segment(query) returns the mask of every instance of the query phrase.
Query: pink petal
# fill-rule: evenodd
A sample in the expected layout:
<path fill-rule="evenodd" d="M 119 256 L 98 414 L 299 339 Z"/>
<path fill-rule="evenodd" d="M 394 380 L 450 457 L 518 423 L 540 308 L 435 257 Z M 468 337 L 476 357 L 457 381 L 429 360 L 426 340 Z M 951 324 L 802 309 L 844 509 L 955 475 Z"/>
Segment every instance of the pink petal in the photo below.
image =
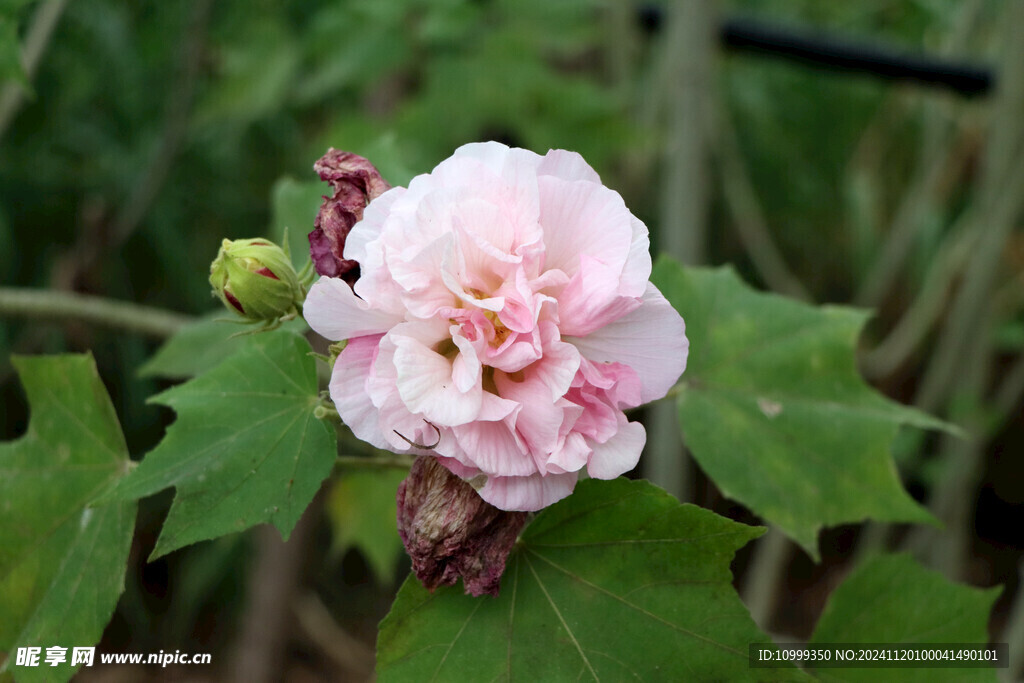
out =
<path fill-rule="evenodd" d="M 631 216 L 632 239 L 629 251 L 621 274 L 619 292 L 623 296 L 641 297 L 645 291 L 652 271 L 652 262 L 650 252 L 650 244 L 649 233 L 646 226 L 638 219 Z"/>
<path fill-rule="evenodd" d="M 578 370 L 581 360 L 578 350 L 573 344 L 567 343 L 559 339 L 559 332 L 553 323 L 543 322 L 540 326 L 544 354 L 541 360 L 536 366 L 530 368 L 531 373 L 543 382 L 550 390 L 551 399 L 555 400 L 567 393 Z"/>
<path fill-rule="evenodd" d="M 541 463 L 546 462 L 546 456 L 558 447 L 563 422 L 567 419 L 575 420 L 581 409 L 570 402 L 560 398 L 552 400 L 550 388 L 542 381 L 536 378 L 518 382 L 512 380 L 504 373 L 495 373 L 495 381 L 500 394 L 503 398 L 516 402 L 520 407 L 516 423 L 516 429 L 531 451 Z"/>
<path fill-rule="evenodd" d="M 358 337 L 350 340 L 336 361 L 329 386 L 331 397 L 342 420 L 352 431 L 357 438 L 366 441 L 379 448 L 388 448 L 388 443 L 383 437 L 379 424 L 378 410 L 367 397 L 367 384 L 382 335 Z"/>
<path fill-rule="evenodd" d="M 437 321 L 418 323 L 404 323 L 395 327 L 388 335 L 395 345 L 394 361 L 398 392 L 410 412 L 421 415 L 427 420 L 439 426 L 453 426 L 467 423 L 477 418 L 481 408 L 482 390 L 478 379 L 468 392 L 460 391 L 453 377 L 453 362 L 438 353 L 432 347 L 446 337 L 448 325 L 443 325 L 443 333 L 438 335 Z"/>
<path fill-rule="evenodd" d="M 549 176 L 538 177 L 541 210 L 540 222 L 544 229 L 544 241 L 546 249 L 545 269 L 561 269 L 570 277 L 578 270 L 581 255 L 585 254 L 602 263 L 614 274 L 617 281 L 629 253 L 633 238 L 632 217 L 619 194 L 598 184 L 582 181 L 567 181 Z"/>
<path fill-rule="evenodd" d="M 468 467 L 457 460 L 453 458 L 440 456 L 435 456 L 439 462 L 457 476 L 467 481 L 481 474 L 479 470 L 472 467 Z"/>
<path fill-rule="evenodd" d="M 684 321 L 654 285 L 649 284 L 643 298 L 643 304 L 636 310 L 586 336 L 564 338 L 577 348 L 584 357 L 595 362 L 611 361 L 624 363 L 635 370 L 642 383 L 641 400 L 647 402 L 662 398 L 676 382 L 685 369 L 689 346 Z"/>
<path fill-rule="evenodd" d="M 572 472 L 564 474 L 538 475 L 527 477 L 488 477 L 487 482 L 478 492 L 484 500 L 501 509 L 511 511 L 537 511 L 569 495 L 572 491 L 578 478 L 578 473 Z"/>
<path fill-rule="evenodd" d="M 480 188 L 482 192 L 504 199 L 513 217 L 527 219 L 527 223 L 536 221 L 538 201 L 537 196 L 537 168 L 543 159 L 531 151 L 517 148 L 511 149 L 504 145 L 493 141 L 464 145 L 456 150 L 452 158 L 461 161 L 475 160 L 490 172 L 484 175 L 478 172 L 458 177 L 458 183 Z M 491 178 L 499 182 L 495 186 L 490 183 Z"/>
<path fill-rule="evenodd" d="M 587 463 L 588 457 L 592 454 L 592 449 L 583 436 L 576 432 L 570 432 L 565 438 L 559 448 L 552 452 L 546 463 L 545 471 L 550 475 L 571 472 L 578 473 Z"/>
<path fill-rule="evenodd" d="M 511 334 L 500 347 L 486 346 L 484 352 L 486 364 L 498 370 L 511 373 L 521 370 L 542 357 L 542 351 L 538 335 L 535 331 L 529 334 Z"/>
<path fill-rule="evenodd" d="M 642 386 L 639 376 L 630 366 L 619 363 L 607 362 L 595 363 L 585 359 L 581 363 L 580 368 L 586 382 L 595 387 L 606 390 L 605 395 L 617 408 L 632 408 L 642 404 Z"/>
<path fill-rule="evenodd" d="M 378 411 L 378 420 L 381 436 L 387 444 L 385 448 L 397 452 L 427 453 L 427 450 L 414 448 L 409 441 L 425 444 L 431 444 L 438 439 L 438 432 L 441 432 L 441 442 L 445 441 L 445 427 L 438 427 L 428 424 L 421 415 L 416 415 L 410 412 L 400 397 L 397 386 L 397 372 L 394 362 L 396 348 L 390 337 L 386 335 L 381 338 L 365 388 L 365 395 L 354 393 L 349 400 L 365 400 L 366 396 Z M 450 434 L 446 440 L 451 441 Z M 338 361 L 335 366 L 337 372 Z"/>
<path fill-rule="evenodd" d="M 610 267 L 588 255 L 582 255 L 580 267 L 558 298 L 559 328 L 564 336 L 584 336 L 619 319 L 642 304 L 639 298 L 621 295 L 618 274 Z"/>
<path fill-rule="evenodd" d="M 639 422 L 626 422 L 625 417 L 620 414 L 620 423 L 617 431 L 612 437 L 603 443 L 592 443 L 593 452 L 587 466 L 588 473 L 591 477 L 599 479 L 613 479 L 633 469 L 637 463 L 646 440 L 646 433 L 644 428 Z"/>
<path fill-rule="evenodd" d="M 472 456 L 473 463 L 479 468 L 490 475 L 523 477 L 537 473 L 537 469 L 533 461 L 525 450 L 525 446 L 516 436 L 514 429 L 514 418 L 498 422 L 484 422 L 478 421 L 452 428 L 461 448 Z M 512 423 L 511 430 L 508 422 Z"/>

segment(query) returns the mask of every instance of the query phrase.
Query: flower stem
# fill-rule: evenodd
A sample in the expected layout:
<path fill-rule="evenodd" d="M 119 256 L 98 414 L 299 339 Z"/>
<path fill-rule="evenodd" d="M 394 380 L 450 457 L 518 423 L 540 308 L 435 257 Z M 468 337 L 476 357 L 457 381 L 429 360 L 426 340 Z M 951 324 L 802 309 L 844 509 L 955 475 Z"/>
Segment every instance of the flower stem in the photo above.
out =
<path fill-rule="evenodd" d="M 336 464 L 341 467 L 362 468 L 386 468 L 409 469 L 415 458 L 394 454 L 387 454 L 389 455 L 359 456 L 342 455 L 337 457 Z"/>
<path fill-rule="evenodd" d="M 57 320 L 78 320 L 157 338 L 169 337 L 185 325 L 193 321 L 191 316 L 129 302 L 63 291 L 8 287 L 0 287 L 0 317 L 24 317 Z"/>

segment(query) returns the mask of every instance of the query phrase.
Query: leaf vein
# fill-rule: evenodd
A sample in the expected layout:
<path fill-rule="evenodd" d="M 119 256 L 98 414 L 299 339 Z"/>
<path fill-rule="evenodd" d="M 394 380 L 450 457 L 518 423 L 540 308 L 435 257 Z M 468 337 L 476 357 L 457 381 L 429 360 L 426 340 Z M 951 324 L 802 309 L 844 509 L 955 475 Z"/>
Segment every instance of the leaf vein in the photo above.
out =
<path fill-rule="evenodd" d="M 553 610 L 575 646 L 587 670 L 589 670 L 594 679 L 598 681 L 600 680 L 589 661 L 580 644 L 544 585 L 529 559 L 530 558 L 524 557 L 538 585 L 541 589 Z"/>
<path fill-rule="evenodd" d="M 708 638 L 667 620 L 639 606 L 624 599 L 620 596 L 577 575 L 538 553 L 530 551 L 535 556 L 567 576 L 639 612 L 644 615 L 694 639 L 711 644 L 725 651 L 747 659 L 748 654 Z"/>

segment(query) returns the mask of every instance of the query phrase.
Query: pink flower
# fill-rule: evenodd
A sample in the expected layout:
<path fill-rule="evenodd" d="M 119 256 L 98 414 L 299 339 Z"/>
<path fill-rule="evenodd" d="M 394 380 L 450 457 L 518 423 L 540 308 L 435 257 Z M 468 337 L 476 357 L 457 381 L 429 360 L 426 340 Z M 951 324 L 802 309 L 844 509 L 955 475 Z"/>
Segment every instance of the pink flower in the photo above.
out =
<path fill-rule="evenodd" d="M 491 142 L 463 146 L 431 172 L 375 198 L 348 235 L 343 257 L 360 263 L 361 275 L 353 288 L 339 278 L 323 277 L 311 288 L 303 312 L 314 330 L 332 340 L 349 339 L 334 368 L 329 390 L 342 419 L 358 437 L 386 450 L 432 454 L 451 472 L 473 484 L 484 500 L 503 510 L 538 510 L 570 494 L 581 472 L 602 480 L 616 477 L 635 467 L 646 438 L 642 424 L 628 421 L 622 411 L 664 396 L 685 369 L 688 347 L 683 320 L 650 281 L 649 232 L 577 153 L 558 150 L 543 156 Z"/>

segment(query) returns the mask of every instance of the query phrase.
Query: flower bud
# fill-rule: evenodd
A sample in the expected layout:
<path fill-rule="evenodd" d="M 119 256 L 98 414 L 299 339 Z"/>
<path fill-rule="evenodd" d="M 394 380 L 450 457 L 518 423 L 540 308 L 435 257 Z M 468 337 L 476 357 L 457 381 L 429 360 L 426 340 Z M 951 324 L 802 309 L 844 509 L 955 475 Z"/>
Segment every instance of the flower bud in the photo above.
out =
<path fill-rule="evenodd" d="M 313 165 L 322 180 L 330 183 L 333 191 L 332 196 L 325 197 L 314 223 L 314 229 L 309 235 L 311 257 L 316 270 L 320 275 L 343 278 L 352 285 L 359 278 L 359 263 L 343 258 L 344 247 L 349 232 L 362 217 L 367 204 L 390 188 L 373 165 L 366 159 L 353 153 L 331 149 Z"/>
<path fill-rule="evenodd" d="M 259 239 L 223 240 L 219 253 L 210 268 L 210 280 L 214 295 L 221 299 L 227 308 L 253 321 L 273 321 L 295 313 L 297 304 L 302 302 L 304 295 L 291 261 L 282 249 L 268 240 Z"/>
<path fill-rule="evenodd" d="M 467 594 L 478 596 L 484 594 L 497 595 L 507 557 L 528 517 L 527 513 L 503 511 L 484 501 L 470 484 L 453 474 L 432 456 L 418 456 L 414 462 L 409 475 L 400 485 L 397 494 L 399 534 L 412 561 L 412 567 L 418 579 L 431 591 L 440 585 L 454 585 L 461 576 Z"/>

